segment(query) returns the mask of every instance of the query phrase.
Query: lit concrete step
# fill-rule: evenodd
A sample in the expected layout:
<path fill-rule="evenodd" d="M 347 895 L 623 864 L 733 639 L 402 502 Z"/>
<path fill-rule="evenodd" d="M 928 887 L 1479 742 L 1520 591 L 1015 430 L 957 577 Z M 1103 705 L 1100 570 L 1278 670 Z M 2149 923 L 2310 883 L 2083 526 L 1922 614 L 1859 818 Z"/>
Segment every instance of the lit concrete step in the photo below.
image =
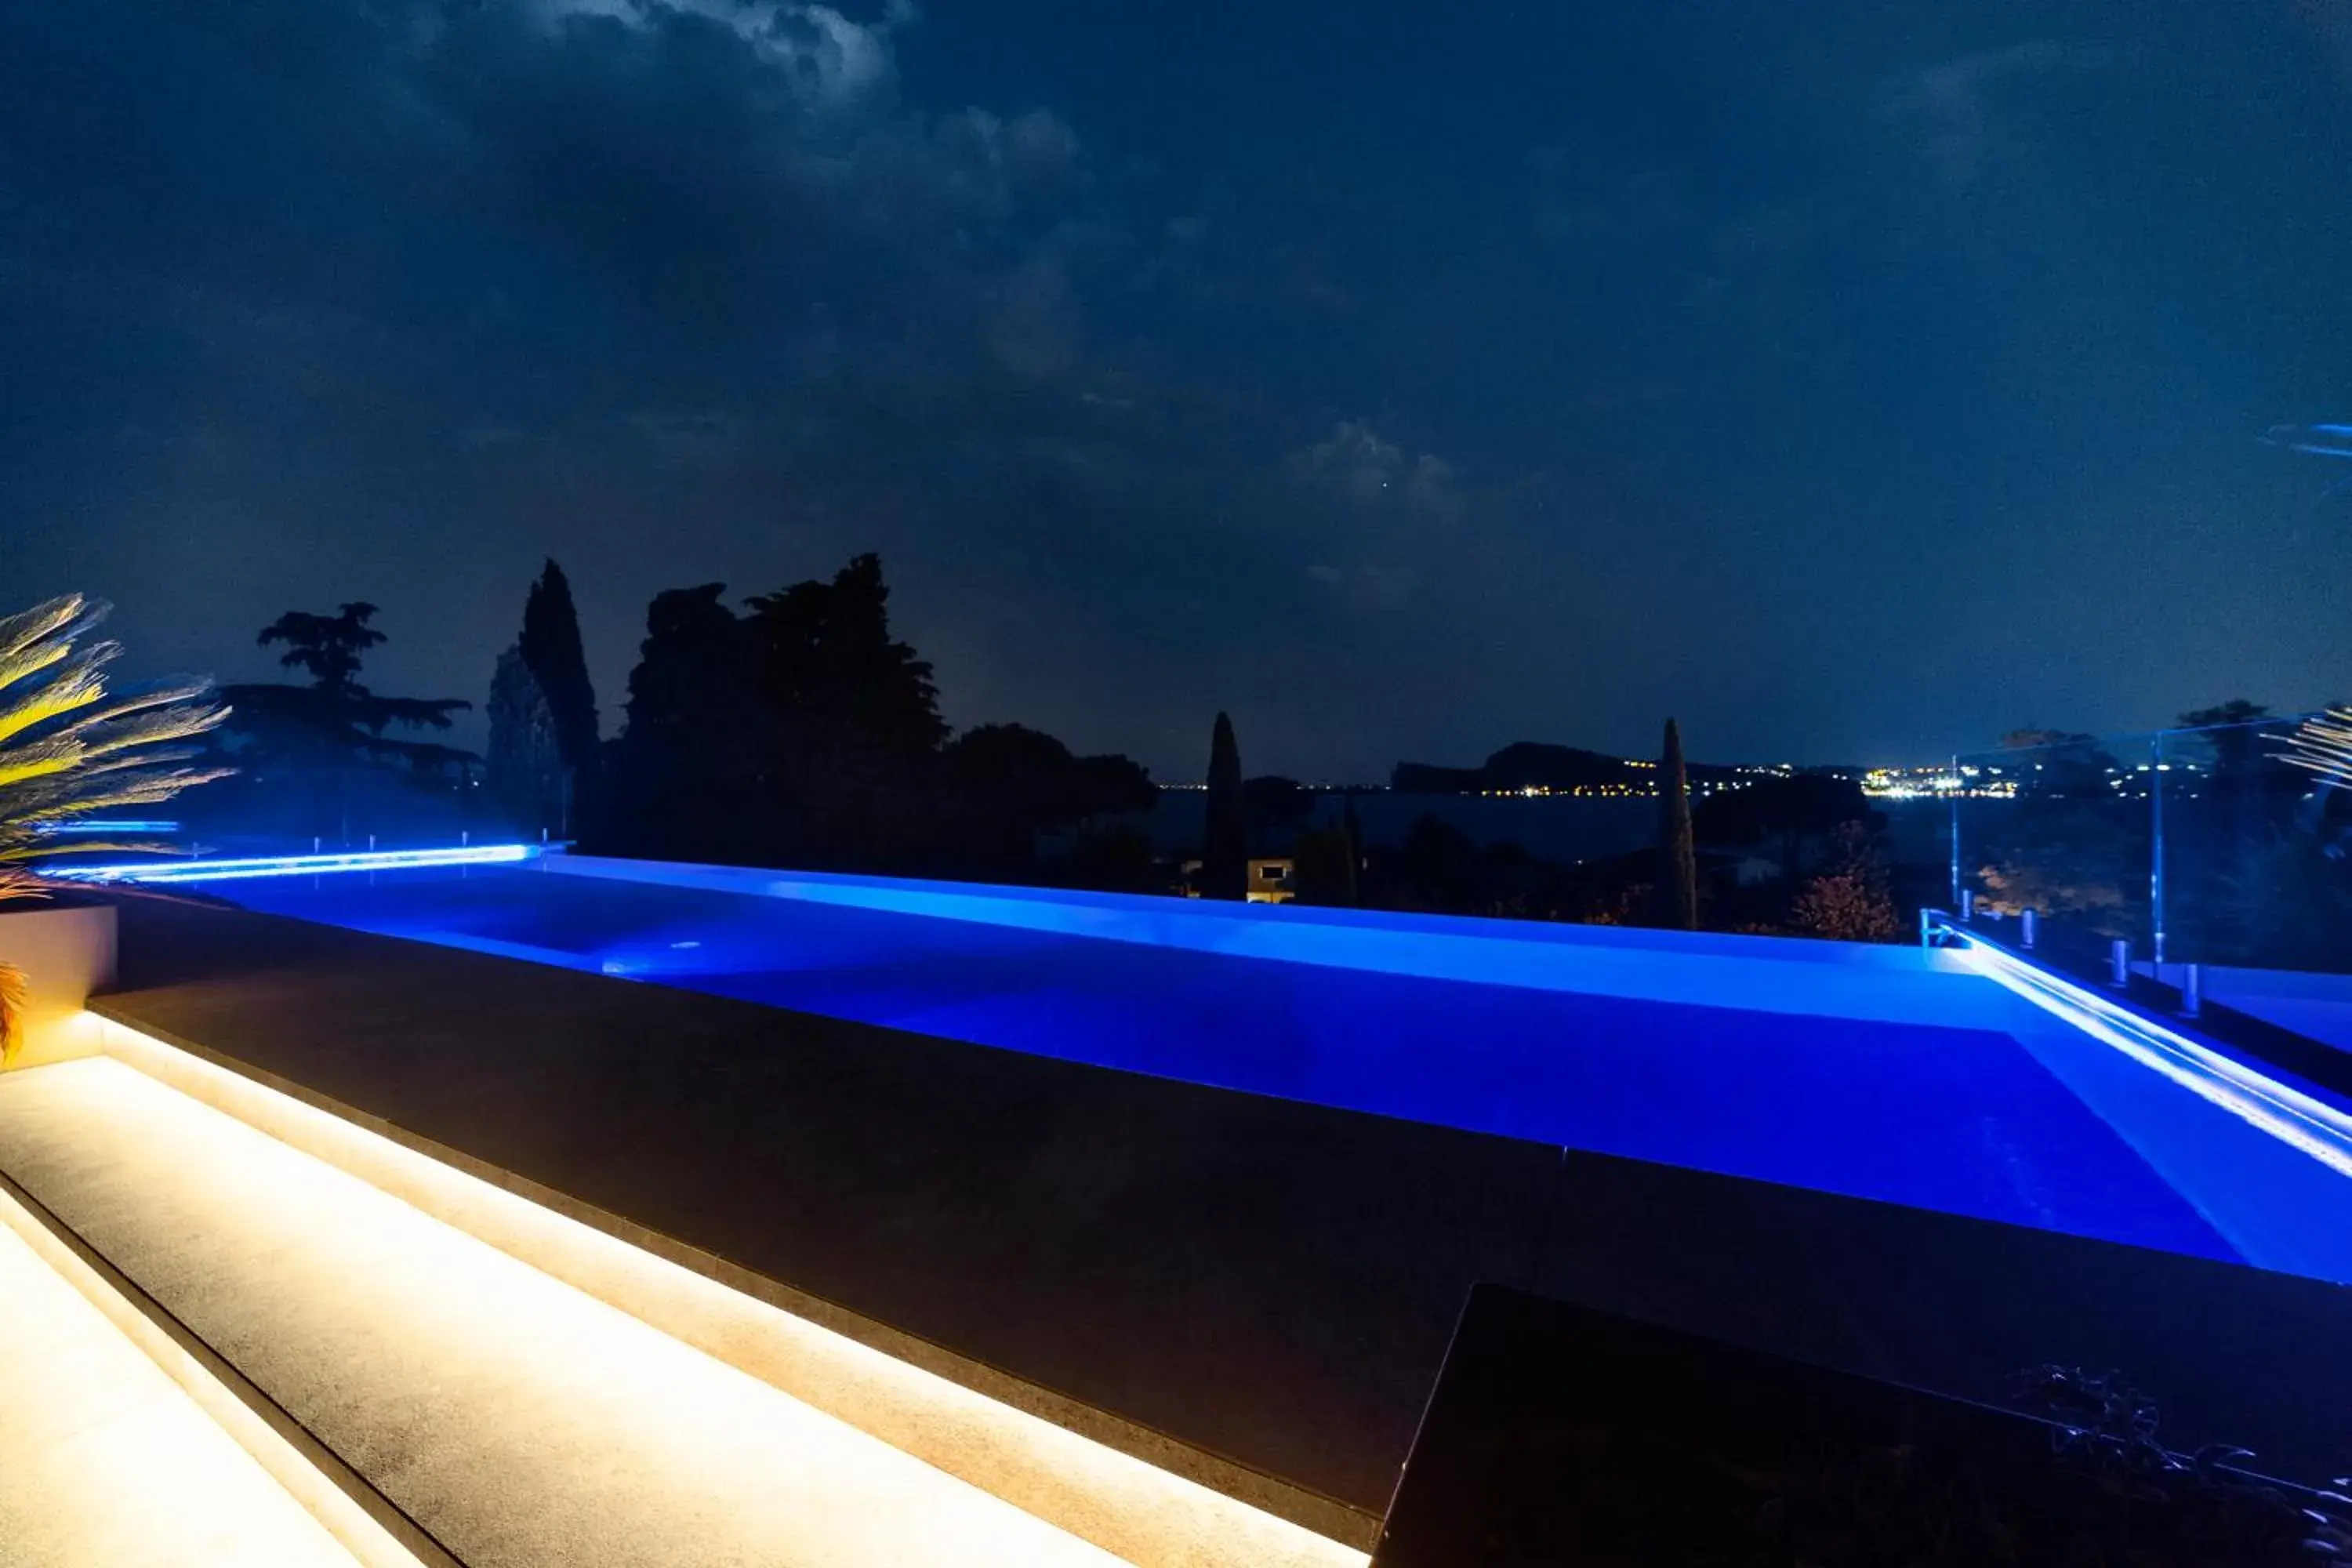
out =
<path fill-rule="evenodd" d="M 247 1083 L 198 1085 L 228 1101 L 260 1094 L 330 1126 L 303 1131 L 332 1164 L 110 1058 L 49 1066 L 0 1079 L 0 1167 L 462 1563 L 479 1568 L 579 1563 L 822 1564 L 1252 1564 L 1344 1568 L 1363 1556 L 1004 1407 L 878 1357 L 744 1298 L 694 1309 L 732 1338 L 799 1334 L 784 1360 L 837 1411 L 880 1391 L 885 1407 L 855 1426 L 608 1304 L 650 1289 L 640 1269 L 684 1271 L 436 1164 L 426 1174 L 396 1167 L 422 1157 Z M 400 1186 L 445 1180 L 479 1192 L 436 1193 L 436 1210 L 499 1241 L 491 1246 L 339 1166 Z M 520 1259 L 540 1243 L 574 1250 L 554 1264 L 597 1290 L 594 1296 Z M 697 1276 L 679 1289 L 735 1295 Z M 1010 1481 L 986 1489 L 948 1471 Z M 1006 1448 L 966 1462 L 972 1442 Z M 897 1447 L 860 1426 L 907 1435 Z M 560 1239 L 530 1242 L 542 1220 Z"/>
<path fill-rule="evenodd" d="M 19 1568 L 355 1568 L 358 1561 L 67 1276 L 78 1261 L 5 1194 L 0 1194 L 0 1566 Z"/>

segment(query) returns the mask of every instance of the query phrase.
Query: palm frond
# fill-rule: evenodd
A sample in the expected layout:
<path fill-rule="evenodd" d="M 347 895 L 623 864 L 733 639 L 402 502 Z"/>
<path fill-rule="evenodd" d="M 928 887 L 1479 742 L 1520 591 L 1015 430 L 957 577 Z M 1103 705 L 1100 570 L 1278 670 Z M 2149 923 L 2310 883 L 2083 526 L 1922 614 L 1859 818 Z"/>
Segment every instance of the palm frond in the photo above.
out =
<path fill-rule="evenodd" d="M 71 742 L 49 740 L 0 747 L 0 790 L 27 785 L 45 777 L 69 773 L 82 759 L 82 750 Z"/>
<path fill-rule="evenodd" d="M 105 691 L 103 667 L 106 660 L 78 653 L 56 663 L 39 680 L 0 698 L 0 742 L 83 710 L 99 700 Z"/>
<path fill-rule="evenodd" d="M 0 689 L 68 654 L 79 635 L 101 619 L 109 607 L 78 594 L 68 594 L 0 619 Z"/>
<path fill-rule="evenodd" d="M 86 756 L 96 759 L 138 748 L 169 745 L 195 738 L 219 726 L 229 711 L 224 707 L 184 700 L 173 704 L 95 714 L 76 722 L 60 735 L 83 746 Z"/>
<path fill-rule="evenodd" d="M 29 835 L 47 826 L 116 808 L 161 805 L 184 790 L 227 775 L 235 770 L 220 767 L 142 766 L 140 761 L 128 759 L 58 780 L 43 780 L 10 801 L 5 820 L 0 820 L 0 843 L 16 829 Z"/>
<path fill-rule="evenodd" d="M 26 864 L 35 859 L 54 858 L 64 855 L 120 854 L 185 855 L 184 851 L 172 846 L 150 841 L 97 841 L 77 838 L 64 845 L 21 844 L 13 847 L 0 848 L 0 867 Z"/>
<path fill-rule="evenodd" d="M 225 776 L 235 770 L 207 763 L 205 747 L 192 744 L 227 717 L 209 681 L 182 679 L 110 689 L 105 672 L 122 652 L 116 642 L 82 640 L 108 612 L 104 603 L 70 594 L 0 620 L 0 900 L 42 895 L 42 882 L 27 868 L 34 862 L 60 855 L 133 851 L 153 847 L 141 844 L 99 845 L 49 834 L 54 826 L 113 809 L 160 805 L 184 790 Z"/>
<path fill-rule="evenodd" d="M 180 676 L 172 679 L 150 681 L 109 689 L 105 702 L 78 715 L 70 729 L 79 731 L 161 711 L 182 713 L 185 721 L 200 715 L 209 716 L 205 726 L 208 729 L 228 711 L 215 703 L 216 689 L 209 679 Z"/>

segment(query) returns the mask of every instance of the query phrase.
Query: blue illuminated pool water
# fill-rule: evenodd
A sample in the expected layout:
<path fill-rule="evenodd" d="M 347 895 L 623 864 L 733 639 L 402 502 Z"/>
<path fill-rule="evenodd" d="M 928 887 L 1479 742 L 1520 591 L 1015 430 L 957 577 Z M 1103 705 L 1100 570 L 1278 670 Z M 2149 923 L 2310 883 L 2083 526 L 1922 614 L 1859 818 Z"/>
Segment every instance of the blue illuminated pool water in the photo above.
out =
<path fill-rule="evenodd" d="M 219 883 L 217 894 L 247 907 L 1126 1070 L 2324 1275 L 2352 1277 L 2348 1184 L 1937 952 L 1390 915 L 1209 906 L 1168 900 L 578 861 L 526 868 Z"/>

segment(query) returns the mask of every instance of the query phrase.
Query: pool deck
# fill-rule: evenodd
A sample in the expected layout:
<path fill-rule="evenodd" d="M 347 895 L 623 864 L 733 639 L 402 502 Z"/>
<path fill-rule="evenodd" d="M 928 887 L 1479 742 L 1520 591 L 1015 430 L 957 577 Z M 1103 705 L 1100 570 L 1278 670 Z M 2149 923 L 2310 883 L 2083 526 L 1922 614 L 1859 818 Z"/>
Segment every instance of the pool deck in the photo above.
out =
<path fill-rule="evenodd" d="M 1083 1066 L 277 918 L 134 899 L 124 900 L 123 987 L 100 1011 L 331 1100 L 818 1321 L 1340 1539 L 1370 1543 L 1470 1284 L 1493 1279 L 1953 1393 L 1998 1399 L 2016 1367 L 2051 1359 L 2128 1367 L 2167 1394 L 2169 1432 L 2333 1464 L 2320 1412 L 2343 1408 L 2352 1370 L 2352 1320 L 2338 1287 L 2137 1249 Z"/>

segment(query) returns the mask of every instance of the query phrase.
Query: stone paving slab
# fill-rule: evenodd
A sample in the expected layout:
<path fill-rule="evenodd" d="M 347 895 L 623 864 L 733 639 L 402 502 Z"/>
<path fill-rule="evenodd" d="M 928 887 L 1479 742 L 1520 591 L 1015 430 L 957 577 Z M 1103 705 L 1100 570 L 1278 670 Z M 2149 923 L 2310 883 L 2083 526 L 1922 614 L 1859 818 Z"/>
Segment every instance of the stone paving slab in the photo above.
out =
<path fill-rule="evenodd" d="M 355 1568 L 355 1560 L 184 1391 L 15 1231 L 0 1225 L 0 1568 Z"/>

